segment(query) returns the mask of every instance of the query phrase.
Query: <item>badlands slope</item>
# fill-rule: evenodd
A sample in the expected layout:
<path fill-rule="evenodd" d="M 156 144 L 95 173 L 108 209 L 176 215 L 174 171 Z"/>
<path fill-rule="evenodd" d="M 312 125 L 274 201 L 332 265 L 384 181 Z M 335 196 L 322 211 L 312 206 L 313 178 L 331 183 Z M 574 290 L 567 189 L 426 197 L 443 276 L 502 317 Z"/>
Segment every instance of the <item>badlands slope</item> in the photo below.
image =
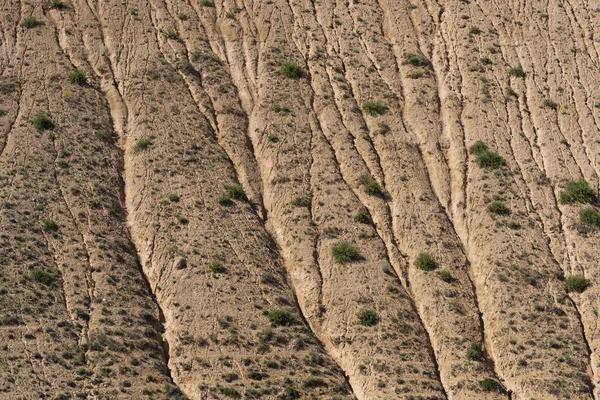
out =
<path fill-rule="evenodd" d="M 589 0 L 4 0 L 0 2 L 0 399 L 362 399 L 600 399 L 600 270 L 598 192 L 600 174 L 600 6 Z"/>

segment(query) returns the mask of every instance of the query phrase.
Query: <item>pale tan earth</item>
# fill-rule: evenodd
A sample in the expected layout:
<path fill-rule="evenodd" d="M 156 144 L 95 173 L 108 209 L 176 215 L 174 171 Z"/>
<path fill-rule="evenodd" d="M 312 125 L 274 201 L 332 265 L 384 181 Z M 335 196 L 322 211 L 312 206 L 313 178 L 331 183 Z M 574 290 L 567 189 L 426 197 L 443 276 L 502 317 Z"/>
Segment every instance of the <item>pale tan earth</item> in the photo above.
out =
<path fill-rule="evenodd" d="M 580 222 L 580 210 L 599 204 L 560 203 L 560 194 L 569 180 L 585 179 L 597 194 L 600 174 L 600 5 L 592 1 L 279 0 L 1 0 L 0 11 L 0 399 L 236 399 L 600 399 L 600 232 Z M 480 167 L 468 149 L 479 140 L 506 160 L 499 168 Z M 361 255 L 345 263 L 334 258 L 333 247 L 348 241 Z M 583 292 L 566 291 L 566 278 L 583 274 L 589 285 Z M 425 271 L 414 264 L 421 253 L 428 253 L 437 261 L 437 270 Z M 368 193 L 361 181 L 366 173 L 381 185 L 382 193 Z M 240 184 L 247 197 L 223 201 L 229 186 Z M 39 113 L 47 115 L 55 126 L 38 130 L 31 122 Z M 301 77 L 287 77 L 280 68 L 286 62 L 298 63 Z M 500 216 L 487 210 L 495 198 L 511 210 Z M 85 70 L 87 82 L 79 85 L 68 79 L 75 69 Z M 377 100 L 385 109 L 371 115 L 364 104 Z M 361 323 L 360 311 L 375 312 L 373 324 Z M 361 210 L 373 220 L 357 222 L 354 215 Z M 521 66 L 525 76 L 509 73 Z"/>

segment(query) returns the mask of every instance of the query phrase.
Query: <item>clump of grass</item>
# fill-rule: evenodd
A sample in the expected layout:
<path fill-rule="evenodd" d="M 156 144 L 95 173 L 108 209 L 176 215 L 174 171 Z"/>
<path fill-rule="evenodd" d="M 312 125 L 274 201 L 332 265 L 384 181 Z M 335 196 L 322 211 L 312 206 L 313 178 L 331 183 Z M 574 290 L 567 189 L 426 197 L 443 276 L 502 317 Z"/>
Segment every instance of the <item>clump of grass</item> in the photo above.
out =
<path fill-rule="evenodd" d="M 447 270 L 441 270 L 436 272 L 439 278 L 443 281 L 447 283 L 451 283 L 455 280 L 451 273 Z"/>
<path fill-rule="evenodd" d="M 37 282 L 46 286 L 48 286 L 52 284 L 58 279 L 60 275 L 60 271 L 56 269 L 33 269 L 30 274 L 32 279 Z"/>
<path fill-rule="evenodd" d="M 271 322 L 272 326 L 290 326 L 296 324 L 296 317 L 290 312 L 286 310 L 273 310 L 268 313 L 268 317 Z"/>
<path fill-rule="evenodd" d="M 110 134 L 105 130 L 97 130 L 95 133 L 95 135 L 96 139 L 104 141 L 108 141 L 110 138 Z"/>
<path fill-rule="evenodd" d="M 415 67 L 426 67 L 430 66 L 430 62 L 424 55 L 420 54 L 408 53 L 410 54 L 406 54 L 404 63 L 402 64 L 407 64 L 412 66 Z"/>
<path fill-rule="evenodd" d="M 207 7 L 214 7 L 214 3 L 210 0 L 201 0 L 200 3 L 202 6 Z"/>
<path fill-rule="evenodd" d="M 518 98 L 518 94 L 517 93 L 514 89 L 510 87 L 506 87 L 506 95 L 507 97 L 511 97 Z"/>
<path fill-rule="evenodd" d="M 363 186 L 365 193 L 370 195 L 379 196 L 383 195 L 383 191 L 381 187 L 377 181 L 371 176 L 367 174 L 362 174 L 359 178 L 359 183 Z"/>
<path fill-rule="evenodd" d="M 234 199 L 242 200 L 243 201 L 247 201 L 248 199 L 242 186 L 238 184 L 234 185 L 232 185 L 226 186 L 227 195 L 231 198 Z"/>
<path fill-rule="evenodd" d="M 550 99 L 545 99 L 542 104 L 544 108 L 549 108 L 553 110 L 555 110 L 558 108 L 558 104 L 552 100 Z"/>
<path fill-rule="evenodd" d="M 297 196 L 294 200 L 292 200 L 291 204 L 298 207 L 306 207 L 310 205 L 310 199 L 311 201 L 310 195 L 306 194 L 304 195 Z"/>
<path fill-rule="evenodd" d="M 482 32 L 481 29 L 476 26 L 471 26 L 469 30 L 469 35 L 478 35 Z"/>
<path fill-rule="evenodd" d="M 523 78 L 527 75 L 526 74 L 520 65 L 517 67 L 512 67 L 509 71 L 509 75 L 514 77 Z"/>
<path fill-rule="evenodd" d="M 55 126 L 51 119 L 45 114 L 41 113 L 35 116 L 31 121 L 31 122 L 36 129 L 40 132 L 47 130 L 51 130 L 55 128 Z"/>
<path fill-rule="evenodd" d="M 175 203 L 180 201 L 180 196 L 174 193 L 172 193 L 168 195 L 168 197 L 169 201 Z"/>
<path fill-rule="evenodd" d="M 581 293 L 590 285 L 590 281 L 586 279 L 583 275 L 574 275 L 567 278 L 565 282 L 565 290 L 568 292 L 574 292 Z"/>
<path fill-rule="evenodd" d="M 580 218 L 580 222 L 586 225 L 594 227 L 600 227 L 600 213 L 596 210 L 592 208 L 584 208 L 586 209 L 581 210 L 579 214 Z"/>
<path fill-rule="evenodd" d="M 368 211 L 364 209 L 361 209 L 356 213 L 354 217 L 354 221 L 359 223 L 366 224 L 371 224 L 372 220 L 370 215 Z"/>
<path fill-rule="evenodd" d="M 47 219 L 42 222 L 42 228 L 43 232 L 47 233 L 51 233 L 56 232 L 60 229 L 57 223 L 50 219 Z"/>
<path fill-rule="evenodd" d="M 597 195 L 593 188 L 589 184 L 585 179 L 581 178 L 582 179 L 569 181 L 563 190 L 559 194 L 559 202 L 563 204 L 573 203 L 576 202 L 586 204 L 593 204 L 597 202 Z"/>
<path fill-rule="evenodd" d="M 179 36 L 177 32 L 174 29 L 170 28 L 169 28 L 164 31 L 164 34 L 167 39 L 176 40 L 180 37 Z"/>
<path fill-rule="evenodd" d="M 69 76 L 69 82 L 73 84 L 82 85 L 86 84 L 87 82 L 87 75 L 85 70 L 81 69 L 78 68 L 71 72 Z"/>
<path fill-rule="evenodd" d="M 510 214 L 510 210 L 503 201 L 495 201 L 488 205 L 488 210 L 491 212 L 495 214 L 502 215 L 506 215 Z"/>
<path fill-rule="evenodd" d="M 476 342 L 472 342 L 469 349 L 467 350 L 466 355 L 469 360 L 476 361 L 480 361 L 481 359 L 481 348 L 480 344 Z"/>
<path fill-rule="evenodd" d="M 224 266 L 223 266 L 222 262 L 218 260 L 214 260 L 210 265 L 209 267 L 212 273 L 223 273 L 226 271 Z"/>
<path fill-rule="evenodd" d="M 304 73 L 301 67 L 295 62 L 286 62 L 280 65 L 280 73 L 284 76 L 288 78 L 298 78 L 302 77 Z"/>
<path fill-rule="evenodd" d="M 479 382 L 479 385 L 484 392 L 503 392 L 503 389 L 499 382 L 491 378 L 485 378 Z"/>
<path fill-rule="evenodd" d="M 367 308 L 362 310 L 358 312 L 357 316 L 361 325 L 368 326 L 372 326 L 376 325 L 379 321 L 379 318 L 376 312 L 376 311 Z"/>
<path fill-rule="evenodd" d="M 342 264 L 350 262 L 357 261 L 360 259 L 360 253 L 351 243 L 344 241 L 335 244 L 332 248 L 332 252 L 335 262 Z"/>
<path fill-rule="evenodd" d="M 27 16 L 22 22 L 22 26 L 26 28 L 27 29 L 31 29 L 36 27 L 37 26 L 42 24 L 41 22 L 37 20 L 34 16 Z"/>
<path fill-rule="evenodd" d="M 469 149 L 469 153 L 477 156 L 476 161 L 479 166 L 483 168 L 495 169 L 505 164 L 505 160 L 497 153 L 489 150 L 486 144 L 481 141 L 476 141 Z"/>
<path fill-rule="evenodd" d="M 220 196 L 218 200 L 219 204 L 224 206 L 228 206 L 233 204 L 233 201 L 231 197 L 225 194 L 225 195 Z"/>
<path fill-rule="evenodd" d="M 149 139 L 143 138 L 141 138 L 135 143 L 133 147 L 133 151 L 136 153 L 138 153 L 148 148 L 152 143 Z"/>
<path fill-rule="evenodd" d="M 420 269 L 426 271 L 430 271 L 436 269 L 438 266 L 438 264 L 433 257 L 428 253 L 424 252 L 419 254 L 414 263 L 415 266 Z"/>
<path fill-rule="evenodd" d="M 478 140 L 469 148 L 469 152 L 470 154 L 479 155 L 483 154 L 485 152 L 489 151 L 488 147 L 483 141 L 479 140 Z"/>
<path fill-rule="evenodd" d="M 49 4 L 49 7 L 52 9 L 63 9 L 65 6 L 62 0 L 51 0 Z"/>
<path fill-rule="evenodd" d="M 363 108 L 365 112 L 372 116 L 382 115 L 386 113 L 388 109 L 384 104 L 379 101 L 373 100 L 369 100 L 363 104 Z"/>

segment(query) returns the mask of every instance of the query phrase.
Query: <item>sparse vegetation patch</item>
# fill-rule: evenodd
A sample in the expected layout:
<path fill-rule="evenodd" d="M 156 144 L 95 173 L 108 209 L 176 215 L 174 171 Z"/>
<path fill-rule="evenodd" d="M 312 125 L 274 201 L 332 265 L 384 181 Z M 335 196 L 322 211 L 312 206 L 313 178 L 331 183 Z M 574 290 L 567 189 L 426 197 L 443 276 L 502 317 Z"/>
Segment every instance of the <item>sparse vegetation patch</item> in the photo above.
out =
<path fill-rule="evenodd" d="M 46 114 L 40 113 L 35 116 L 31 121 L 31 122 L 35 128 L 39 131 L 50 130 L 54 129 L 55 127 L 54 123 L 52 121 Z"/>
<path fill-rule="evenodd" d="M 271 322 L 273 326 L 290 326 L 296 324 L 296 319 L 294 315 L 290 312 L 286 310 L 274 310 L 268 313 L 268 317 Z"/>
<path fill-rule="evenodd" d="M 579 215 L 580 217 L 580 222 L 586 225 L 593 227 L 600 227 L 600 213 L 596 209 L 589 207 L 591 208 L 586 208 L 580 211 Z"/>
<path fill-rule="evenodd" d="M 567 292 L 574 292 L 581 293 L 590 285 L 590 281 L 586 279 L 583 275 L 574 275 L 567 278 L 565 282 L 565 288 Z"/>
<path fill-rule="evenodd" d="M 377 181 L 371 176 L 367 174 L 362 174 L 359 178 L 359 183 L 363 186 L 365 193 L 375 196 L 379 196 L 383 195 L 383 191 L 381 187 Z"/>
<path fill-rule="evenodd" d="M 360 253 L 351 243 L 344 241 L 335 244 L 332 248 L 332 253 L 334 258 L 336 262 L 342 264 L 350 262 L 357 261 L 360 259 Z"/>
<path fill-rule="evenodd" d="M 368 326 L 372 326 L 376 325 L 379 321 L 379 318 L 375 310 L 369 309 L 362 309 L 357 315 L 361 325 Z"/>
<path fill-rule="evenodd" d="M 563 190 L 559 193 L 559 199 L 560 203 L 565 204 L 579 202 L 577 203 L 589 204 L 593 204 L 597 202 L 597 195 L 593 188 L 589 184 L 585 179 L 581 178 L 582 179 L 569 181 Z"/>
<path fill-rule="evenodd" d="M 374 100 L 370 100 L 366 102 L 365 102 L 363 106 L 364 111 L 368 114 L 372 116 L 382 115 L 386 113 L 388 109 L 384 104 L 379 101 Z"/>
<path fill-rule="evenodd" d="M 86 84 L 87 82 L 87 75 L 84 69 L 75 69 L 69 76 L 69 82 L 73 84 L 82 85 Z"/>
<path fill-rule="evenodd" d="M 426 271 L 430 271 L 435 269 L 439 266 L 431 254 L 425 252 L 419 254 L 414 263 L 416 267 L 422 270 Z"/>
<path fill-rule="evenodd" d="M 301 67 L 295 62 L 286 62 L 280 65 L 280 73 L 284 76 L 288 78 L 299 78 L 303 76 L 303 71 Z"/>

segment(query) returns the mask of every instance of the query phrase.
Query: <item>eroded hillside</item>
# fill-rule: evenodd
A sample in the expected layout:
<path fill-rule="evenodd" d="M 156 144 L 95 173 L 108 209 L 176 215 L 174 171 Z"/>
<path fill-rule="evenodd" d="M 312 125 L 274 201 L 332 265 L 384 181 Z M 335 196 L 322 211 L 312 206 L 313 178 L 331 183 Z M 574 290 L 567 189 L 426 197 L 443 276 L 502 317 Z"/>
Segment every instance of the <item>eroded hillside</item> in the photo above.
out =
<path fill-rule="evenodd" d="M 600 121 L 600 8 L 588 1 L 282 0 L 3 0 L 0 11 L 0 399 L 236 399 L 599 399 L 600 336 L 598 328 Z"/>

